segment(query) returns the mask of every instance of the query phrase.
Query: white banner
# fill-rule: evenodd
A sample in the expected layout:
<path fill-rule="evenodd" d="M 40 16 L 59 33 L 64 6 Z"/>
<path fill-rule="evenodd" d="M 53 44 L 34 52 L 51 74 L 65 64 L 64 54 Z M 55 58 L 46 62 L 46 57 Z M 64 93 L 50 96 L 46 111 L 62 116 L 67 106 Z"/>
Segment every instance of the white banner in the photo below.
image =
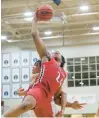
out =
<path fill-rule="evenodd" d="M 19 82 L 20 78 L 20 76 L 19 72 L 20 72 L 19 68 L 15 68 L 13 69 L 12 70 L 12 82 Z"/>
<path fill-rule="evenodd" d="M 2 95 L 3 93 L 2 97 L 5 98 L 10 98 L 10 85 L 3 85 L 3 91 Z"/>
<path fill-rule="evenodd" d="M 10 54 L 8 53 L 4 54 L 3 55 L 3 59 L 2 64 L 3 62 L 3 67 L 9 67 L 10 65 Z"/>
<path fill-rule="evenodd" d="M 30 58 L 29 59 L 30 53 L 28 52 L 21 52 L 21 65 L 24 66 L 29 66 Z"/>
<path fill-rule="evenodd" d="M 20 87 L 20 85 L 18 84 L 12 84 L 12 98 L 19 98 L 19 94 L 18 96 L 17 91 Z"/>
<path fill-rule="evenodd" d="M 32 52 L 32 57 L 31 61 L 33 62 L 31 62 L 33 66 L 35 62 L 39 59 L 40 59 L 38 53 L 35 51 Z"/>
<path fill-rule="evenodd" d="M 22 82 L 26 82 L 30 80 L 30 77 L 29 68 L 22 68 Z"/>
<path fill-rule="evenodd" d="M 10 68 L 3 68 L 2 71 L 2 83 L 10 83 L 11 79 L 11 77 Z"/>
<path fill-rule="evenodd" d="M 19 53 L 12 53 L 11 55 L 12 59 L 11 57 L 11 62 L 12 66 L 16 67 L 14 66 L 20 66 L 20 57 Z"/>

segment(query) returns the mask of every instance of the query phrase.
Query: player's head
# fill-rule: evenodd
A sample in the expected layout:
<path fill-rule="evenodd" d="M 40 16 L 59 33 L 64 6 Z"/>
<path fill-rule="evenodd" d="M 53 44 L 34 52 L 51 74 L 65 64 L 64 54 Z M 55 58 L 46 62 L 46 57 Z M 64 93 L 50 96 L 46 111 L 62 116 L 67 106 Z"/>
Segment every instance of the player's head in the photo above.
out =
<path fill-rule="evenodd" d="M 61 55 L 59 51 L 55 51 L 54 53 L 53 51 L 53 55 L 55 59 L 60 65 L 62 68 L 63 68 L 65 64 L 65 60 L 64 56 Z"/>
<path fill-rule="evenodd" d="M 32 74 L 35 74 L 40 72 L 41 66 L 41 60 L 37 60 L 34 64 L 33 68 L 32 69 Z"/>

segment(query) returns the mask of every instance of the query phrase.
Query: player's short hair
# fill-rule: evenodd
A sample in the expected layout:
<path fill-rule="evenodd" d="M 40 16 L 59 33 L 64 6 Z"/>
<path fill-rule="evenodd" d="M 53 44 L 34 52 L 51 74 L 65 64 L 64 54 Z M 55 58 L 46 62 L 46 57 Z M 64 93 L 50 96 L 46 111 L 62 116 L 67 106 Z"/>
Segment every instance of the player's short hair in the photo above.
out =
<path fill-rule="evenodd" d="M 62 67 L 63 68 L 65 64 L 66 63 L 65 58 L 62 54 L 61 56 L 61 60 L 62 60 L 60 67 Z"/>
<path fill-rule="evenodd" d="M 34 64 L 34 65 L 39 64 L 41 68 L 41 60 L 37 60 Z"/>
<path fill-rule="evenodd" d="M 62 61 L 60 67 L 64 67 L 65 63 L 66 63 L 65 59 L 63 55 L 61 55 L 61 59 Z M 41 68 L 41 60 L 37 60 L 34 64 L 35 65 L 38 63 L 40 66 Z"/>

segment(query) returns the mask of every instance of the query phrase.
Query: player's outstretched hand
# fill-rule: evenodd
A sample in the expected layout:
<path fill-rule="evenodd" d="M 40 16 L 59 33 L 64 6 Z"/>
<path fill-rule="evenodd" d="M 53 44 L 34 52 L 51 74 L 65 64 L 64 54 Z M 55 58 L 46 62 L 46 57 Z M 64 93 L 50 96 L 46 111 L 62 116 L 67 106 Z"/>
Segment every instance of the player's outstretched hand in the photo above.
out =
<path fill-rule="evenodd" d="M 17 90 L 17 94 L 20 96 L 23 96 L 23 93 L 26 91 L 22 88 L 20 88 Z"/>
<path fill-rule="evenodd" d="M 81 109 L 85 106 L 84 105 L 88 104 L 86 103 L 78 103 L 78 101 L 74 101 L 76 102 L 73 102 L 71 107 L 76 110 Z"/>

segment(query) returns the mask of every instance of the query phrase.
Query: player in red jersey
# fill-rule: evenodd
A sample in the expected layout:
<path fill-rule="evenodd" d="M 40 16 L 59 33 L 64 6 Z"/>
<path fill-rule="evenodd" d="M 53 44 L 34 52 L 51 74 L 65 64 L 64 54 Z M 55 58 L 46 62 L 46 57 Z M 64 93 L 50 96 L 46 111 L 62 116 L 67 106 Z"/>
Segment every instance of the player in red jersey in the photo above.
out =
<path fill-rule="evenodd" d="M 36 77 L 40 71 L 41 65 L 41 61 L 39 60 L 36 62 L 35 63 L 32 70 L 32 74 L 31 79 L 32 77 L 31 81 L 32 80 L 30 87 L 29 86 L 28 90 L 21 90 L 23 89 L 21 88 L 17 90 L 19 91 L 17 91 L 19 96 L 25 96 L 27 92 L 30 88 L 31 90 L 31 88 L 33 85 L 36 78 Z M 67 102 L 66 106 L 64 107 L 69 107 L 75 109 L 79 109 L 83 107 L 84 104 L 85 106 L 85 103 L 79 104 L 78 101 L 76 101 L 72 103 Z M 63 96 L 66 96 L 64 92 L 62 91 L 61 90 L 60 94 L 57 95 L 57 98 L 55 95 L 54 99 L 55 103 L 60 106 L 61 106 L 61 100 L 65 99 L 64 98 Z M 43 116 L 41 111 L 43 110 L 40 108 L 35 108 L 34 111 L 37 117 Z M 54 108 L 56 107 L 54 106 L 53 114 L 54 114 L 57 112 L 54 113 L 54 111 L 58 111 Z M 59 116 L 59 112 L 58 114 L 55 116 Z M 43 111 L 43 115 L 45 112 L 46 111 Z M 53 109 L 53 104 L 51 105 L 52 107 Z M 45 108 L 46 109 L 47 109 L 46 105 Z"/>
<path fill-rule="evenodd" d="M 31 79 L 32 77 L 32 82 L 28 89 L 29 90 L 24 90 L 23 88 L 20 88 L 18 91 L 18 95 L 21 96 L 25 96 L 27 93 L 31 88 L 33 85 L 36 78 L 34 78 L 38 75 L 39 71 L 40 73 L 41 63 L 39 59 L 34 65 L 32 70 L 32 74 Z M 44 109 L 46 109 L 47 111 L 48 107 L 46 103 L 44 106 L 43 104 L 43 109 L 39 107 L 34 109 L 34 111 L 37 117 L 44 117 L 46 113 Z M 66 96 L 65 93 L 61 92 L 60 95 L 62 100 L 64 97 L 65 96 Z M 52 102 L 53 101 L 49 102 L 52 108 Z M 66 102 L 66 98 L 64 99 Z M 60 105 L 61 107 L 61 104 Z M 54 114 L 55 116 L 55 113 Z"/>
<path fill-rule="evenodd" d="M 53 117 L 52 109 L 50 103 L 52 97 L 58 90 L 59 92 L 60 87 L 61 87 L 63 82 L 66 77 L 66 74 L 63 68 L 62 68 L 65 62 L 64 58 L 59 52 L 55 53 L 52 57 L 46 50 L 46 48 L 43 42 L 39 37 L 39 35 L 38 31 L 35 26 L 37 25 L 34 26 L 35 31 L 32 34 L 34 41 L 35 44 L 39 55 L 42 61 L 42 65 L 40 73 L 36 80 L 35 85 L 28 91 L 26 96 L 22 103 L 16 107 L 9 110 L 8 112 L 4 113 L 4 117 L 14 117 L 18 116 L 23 113 L 31 109 L 36 107 L 37 109 L 38 107 L 40 108 L 44 111 L 45 110 L 46 112 L 45 116 L 43 117 Z M 66 103 L 66 101 L 64 101 L 62 106 L 61 109 L 60 113 L 63 114 L 65 109 Z M 44 109 L 44 104 L 46 104 L 48 109 L 48 110 Z M 35 24 L 37 23 L 34 20 Z"/>
<path fill-rule="evenodd" d="M 4 117 L 15 117 L 15 116 L 18 116 L 20 113 L 24 113 L 24 111 L 27 111 L 35 107 L 35 106 L 34 107 L 32 107 L 32 104 L 34 101 L 33 100 L 39 100 L 37 102 L 35 101 L 35 102 L 39 104 L 36 105 L 36 108 L 40 108 L 40 111 L 42 114 L 43 117 L 47 116 L 52 117 L 53 114 L 53 112 L 52 112 L 51 104 L 50 103 L 51 102 L 51 98 L 58 89 L 55 89 L 55 90 L 50 89 L 49 84 L 51 84 L 51 83 L 49 83 L 50 81 L 46 81 L 46 79 L 43 80 L 42 81 L 40 80 L 41 78 L 40 78 L 41 77 L 41 74 L 43 74 L 43 73 L 40 73 L 39 78 L 37 78 L 37 80 L 34 86 L 33 89 L 29 89 L 29 91 L 27 92 L 27 95 L 21 105 L 19 105 L 19 106 L 13 109 L 11 109 L 11 110 L 4 114 Z M 53 83 L 53 80 L 54 80 L 54 84 L 52 84 L 52 86 L 50 86 L 54 88 L 53 86 L 54 86 L 54 84 L 56 84 L 56 88 L 58 88 L 60 86 L 61 82 L 59 81 L 60 80 L 60 75 L 58 74 L 59 76 L 56 76 L 57 78 L 56 78 L 56 81 L 57 83 L 55 83 L 55 80 L 54 79 L 52 80 Z M 57 67 L 58 66 L 57 63 L 54 61 L 55 62 L 55 66 L 53 66 L 53 68 L 58 69 L 58 67 Z M 51 67 L 53 64 L 52 64 L 52 61 L 49 61 L 49 63 L 48 62 L 46 62 L 46 65 L 48 63 L 48 66 L 50 66 L 50 63 L 51 63 Z M 51 74 L 50 71 L 48 71 L 50 73 L 48 76 L 48 77 L 45 76 L 47 78 L 51 79 L 51 78 L 49 78 L 50 75 Z M 55 73 L 57 75 L 56 72 L 54 71 L 54 73 L 51 73 L 54 74 Z M 43 58 L 43 62 L 46 58 Z M 35 96 L 35 98 L 32 98 L 32 96 Z M 55 75 L 52 77 L 55 78 Z M 48 111 L 45 108 L 47 108 L 48 109 Z M 41 84 L 40 81 L 43 83 Z M 41 69 L 41 72 L 42 72 L 42 69 Z M 29 95 L 31 95 L 30 97 Z M 44 103 L 42 101 L 44 101 Z M 41 111 L 41 109 L 43 110 Z M 47 111 L 45 112 L 45 110 Z M 62 81 L 63 81 L 63 78 Z M 45 85 L 43 86 L 43 85 Z M 53 92 L 53 91 L 55 91 Z M 22 105 L 24 105 L 22 106 Z M 25 105 L 27 105 L 25 106 Z M 54 60 L 54 59 L 53 59 Z M 48 60 L 47 61 L 48 61 Z M 44 64 L 44 63 L 43 63 Z M 57 65 L 57 66 L 56 65 Z M 46 66 L 45 66 L 46 67 Z M 61 76 L 62 76 L 62 75 Z M 48 83 L 47 83 L 48 82 Z M 45 90 L 45 91 L 44 91 Z M 50 93 L 50 94 L 49 94 Z M 28 96 L 28 97 L 27 97 Z M 27 98 L 27 99 L 26 99 Z M 31 99 L 30 98 L 31 98 Z M 24 102 L 25 101 L 25 102 Z M 29 103 L 30 103 L 30 104 Z M 31 106 L 30 105 L 31 105 Z M 36 112 L 36 111 L 35 111 Z M 44 112 L 43 112 L 44 111 Z M 44 112 L 45 112 L 45 113 Z"/>
<path fill-rule="evenodd" d="M 32 74 L 31 79 L 32 77 L 31 81 L 32 80 L 31 84 L 28 89 L 28 90 L 22 90 L 22 88 L 18 89 L 18 91 L 17 91 L 19 96 L 25 96 L 27 92 L 30 88 L 31 90 L 31 88 L 33 85 L 36 78 L 36 77 L 40 71 L 41 66 L 41 62 L 39 59 L 34 65 L 32 70 Z M 63 101 L 64 97 L 62 96 L 66 96 L 64 92 L 62 91 L 61 90 L 60 94 L 59 94 L 56 96 L 54 96 L 54 100 L 57 105 L 61 106 L 61 104 L 62 106 L 61 101 Z M 78 101 L 76 101 L 72 103 L 68 102 L 67 103 L 65 107 L 69 107 L 75 109 L 79 109 L 83 107 L 84 104 L 85 106 L 85 103 L 79 104 Z M 45 111 L 41 111 L 43 110 L 40 108 L 37 108 L 33 109 L 37 117 L 43 116 L 44 113 L 45 115 Z M 54 114 L 57 112 L 54 113 L 54 111 L 57 111 L 55 108 L 55 104 L 54 107 L 55 110 L 53 110 L 53 115 Z M 52 108 L 53 108 L 53 104 L 50 103 Z M 59 116 L 59 114 L 58 112 L 56 116 Z M 47 109 L 47 106 L 45 106 L 45 109 Z M 53 102 L 52 100 L 51 102 Z M 66 99 L 65 100 L 66 102 Z"/>

